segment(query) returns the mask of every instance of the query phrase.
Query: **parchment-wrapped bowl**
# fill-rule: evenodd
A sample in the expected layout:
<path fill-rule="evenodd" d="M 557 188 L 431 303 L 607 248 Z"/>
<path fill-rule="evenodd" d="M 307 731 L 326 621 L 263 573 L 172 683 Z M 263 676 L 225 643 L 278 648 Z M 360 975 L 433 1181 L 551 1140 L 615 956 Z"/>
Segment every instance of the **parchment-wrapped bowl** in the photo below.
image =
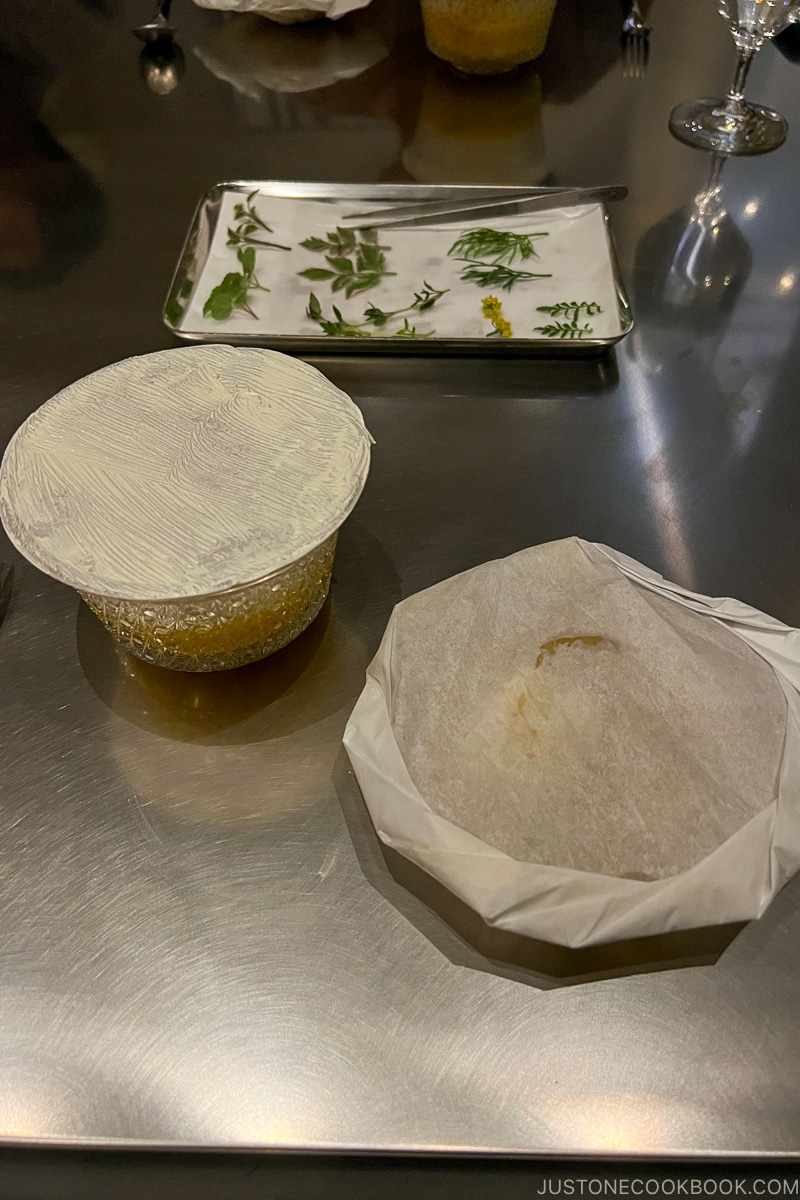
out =
<path fill-rule="evenodd" d="M 800 633 L 743 604 L 689 593 L 615 551 L 570 538 L 483 565 L 409 598 L 396 607 L 345 733 L 345 744 L 378 835 L 386 845 L 429 874 L 495 930 L 576 948 L 702 927 L 739 923 L 759 916 L 800 864 Z"/>
<path fill-rule="evenodd" d="M 274 653 L 300 634 L 320 611 L 329 588 L 338 531 L 360 495 L 369 467 L 370 439 L 357 406 L 311 366 L 273 351 L 210 345 L 169 350 L 116 363 L 74 383 L 42 406 L 14 435 L 0 469 L 0 512 L 11 541 L 36 567 L 75 588 L 124 648 L 145 661 L 186 672 L 231 669 Z"/>
<path fill-rule="evenodd" d="M 323 17 L 337 21 L 349 12 L 366 7 L 371 0 L 193 0 L 200 7 L 224 12 L 243 13 L 253 13 L 279 24 L 288 25 L 308 22 Z"/>

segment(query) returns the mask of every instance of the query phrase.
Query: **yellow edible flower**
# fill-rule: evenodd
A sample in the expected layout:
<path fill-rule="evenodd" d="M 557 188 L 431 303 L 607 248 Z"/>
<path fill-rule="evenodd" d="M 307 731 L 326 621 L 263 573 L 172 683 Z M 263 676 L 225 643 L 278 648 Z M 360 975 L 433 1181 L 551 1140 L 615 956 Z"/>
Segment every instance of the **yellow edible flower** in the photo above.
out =
<path fill-rule="evenodd" d="M 491 321 L 495 331 L 487 336 L 497 335 L 509 339 L 512 335 L 512 327 L 510 322 L 502 316 L 502 302 L 496 296 L 487 296 L 482 301 L 482 313 L 485 318 Z"/>

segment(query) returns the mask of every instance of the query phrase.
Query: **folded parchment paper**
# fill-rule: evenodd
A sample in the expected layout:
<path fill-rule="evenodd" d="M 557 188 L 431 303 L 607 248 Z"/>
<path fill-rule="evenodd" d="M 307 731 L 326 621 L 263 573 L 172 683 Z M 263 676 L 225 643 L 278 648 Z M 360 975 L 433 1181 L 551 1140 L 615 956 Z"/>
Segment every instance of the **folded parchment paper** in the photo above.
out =
<path fill-rule="evenodd" d="M 484 565 L 408 599 L 395 609 L 345 734 L 345 743 L 379 836 L 472 906 L 492 926 L 574 947 L 759 916 L 800 861 L 800 633 L 744 605 L 690 594 L 612 550 L 570 538 Z"/>

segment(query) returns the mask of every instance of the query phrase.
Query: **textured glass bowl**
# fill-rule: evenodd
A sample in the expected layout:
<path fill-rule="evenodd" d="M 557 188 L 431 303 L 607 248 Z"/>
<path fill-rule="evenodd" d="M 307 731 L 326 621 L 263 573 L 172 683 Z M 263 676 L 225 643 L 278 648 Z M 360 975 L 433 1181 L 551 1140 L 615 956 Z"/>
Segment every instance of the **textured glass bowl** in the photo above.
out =
<path fill-rule="evenodd" d="M 149 663 L 179 671 L 200 672 L 226 670 L 259 660 L 283 648 L 309 626 L 322 607 L 329 591 L 338 530 L 301 559 L 256 582 L 210 595 L 155 602 L 120 599 L 80 592 L 84 601 L 126 651 Z"/>
<path fill-rule="evenodd" d="M 431 52 L 465 74 L 489 75 L 502 74 L 538 57 L 544 51 L 557 0 L 421 0 L 426 43 Z"/>

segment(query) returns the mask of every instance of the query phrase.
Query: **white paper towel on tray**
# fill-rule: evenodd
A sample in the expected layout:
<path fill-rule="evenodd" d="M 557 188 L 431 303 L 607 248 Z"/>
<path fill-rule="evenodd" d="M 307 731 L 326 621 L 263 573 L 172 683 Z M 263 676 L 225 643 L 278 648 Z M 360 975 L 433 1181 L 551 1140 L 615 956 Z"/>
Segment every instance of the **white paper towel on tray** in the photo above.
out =
<path fill-rule="evenodd" d="M 715 599 L 690 593 L 613 550 L 574 538 L 478 568 L 407 600 L 395 610 L 343 738 L 379 837 L 441 882 L 495 928 L 576 947 L 701 926 L 746 920 L 760 915 L 800 862 L 800 633 L 735 600 Z M 640 596 L 660 597 L 657 611 L 673 637 L 669 611 L 673 604 L 679 636 L 685 636 L 688 612 L 698 614 L 696 654 L 715 656 L 721 632 L 729 630 L 774 670 L 774 697 L 778 697 L 781 727 L 764 753 L 776 759 L 767 763 L 763 804 L 749 797 L 751 815 L 733 828 L 721 842 L 678 873 L 644 880 L 530 861 L 508 853 L 441 815 L 442 795 L 433 803 L 420 792 L 398 743 L 395 721 L 402 718 L 403 671 L 415 669 L 403 647 L 403 630 L 415 627 L 407 620 L 425 606 L 435 626 L 437 598 L 453 612 L 458 590 L 482 588 L 493 609 L 494 626 L 503 616 L 503 593 L 496 587 L 504 572 L 521 576 L 555 546 L 562 555 L 575 555 L 603 580 L 627 581 Z M 720 710 L 733 726 L 747 709 L 727 708 L 723 697 Z M 756 686 L 764 688 L 764 666 L 753 656 Z M 698 671 L 698 712 L 702 714 L 705 672 Z M 438 628 L 442 656 L 462 654 L 449 645 Z M 587 630 L 599 629 L 587 609 Z M 498 679 L 508 672 L 508 662 L 498 668 Z M 535 606 L 536 588 L 531 578 L 531 605 Z M 691 845 L 693 828 L 685 829 L 685 840 Z M 399 740 L 410 746 L 406 730 Z M 425 668 L 436 677 L 436 666 Z"/>
<path fill-rule="evenodd" d="M 482 312 L 482 299 L 493 290 L 502 302 L 504 315 L 512 324 L 514 338 L 541 338 L 535 328 L 552 320 L 537 308 L 570 299 L 596 301 L 603 311 L 591 318 L 592 337 L 607 338 L 620 337 L 621 322 L 603 207 L 596 204 L 493 219 L 490 225 L 499 230 L 546 234 L 538 244 L 538 258 L 531 270 L 549 275 L 506 291 L 462 281 L 463 263 L 447 253 L 459 235 L 475 227 L 477 222 L 464 219 L 444 225 L 385 231 L 381 236 L 391 273 L 374 288 L 346 299 L 342 292 L 332 293 L 330 282 L 311 282 L 299 273 L 310 268 L 326 268 L 326 259 L 299 244 L 311 235 L 323 238 L 352 213 L 381 206 L 369 201 L 295 199 L 261 193 L 252 202 L 273 233 L 263 235 L 291 251 L 258 250 L 257 277 L 270 291 L 252 291 L 247 299 L 256 319 L 240 308 L 222 322 L 202 315 L 206 299 L 228 272 L 239 270 L 235 250 L 228 245 L 228 229 L 236 224 L 235 209 L 245 198 L 241 193 L 226 191 L 222 197 L 212 242 L 180 325 L 182 333 L 200 333 L 206 338 L 220 335 L 319 336 L 322 344 L 329 340 L 307 313 L 310 293 L 316 294 L 328 319 L 335 304 L 348 321 L 361 322 L 367 305 L 376 304 L 385 310 L 405 310 L 424 283 L 446 292 L 431 310 L 408 314 L 421 335 L 437 338 L 486 338 L 493 328 Z M 389 336 L 403 323 L 400 319 L 387 328 Z"/>

